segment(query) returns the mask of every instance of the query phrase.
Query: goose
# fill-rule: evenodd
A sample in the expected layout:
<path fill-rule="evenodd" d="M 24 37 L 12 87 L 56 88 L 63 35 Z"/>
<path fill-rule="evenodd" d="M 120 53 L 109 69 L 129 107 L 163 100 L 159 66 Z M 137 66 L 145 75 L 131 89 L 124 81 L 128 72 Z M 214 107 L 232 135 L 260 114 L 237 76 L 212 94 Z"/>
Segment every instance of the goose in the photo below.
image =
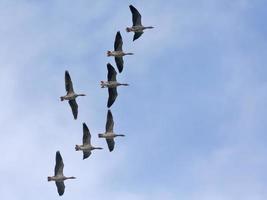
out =
<path fill-rule="evenodd" d="M 151 26 L 143 26 L 141 22 L 141 14 L 139 12 L 134 6 L 130 5 L 129 7 L 131 11 L 132 15 L 132 23 L 133 23 L 132 27 L 127 27 L 126 30 L 128 32 L 134 32 L 134 34 L 133 41 L 134 41 L 140 37 L 144 32 L 142 32 L 146 29 L 152 29 L 155 27 Z"/>
<path fill-rule="evenodd" d="M 56 163 L 54 171 L 54 176 L 48 176 L 48 181 L 55 181 L 55 183 L 57 187 L 58 194 L 61 196 L 64 194 L 65 188 L 64 181 L 68 179 L 75 179 L 77 178 L 72 176 L 70 177 L 65 177 L 63 173 L 63 171 L 64 165 L 63 160 L 59 151 L 57 151 L 56 154 Z"/>
<path fill-rule="evenodd" d="M 119 136 L 123 137 L 126 135 L 120 134 L 115 134 L 113 131 L 114 123 L 112 114 L 110 110 L 108 110 L 106 124 L 106 131 L 107 132 L 98 134 L 98 137 L 101 138 L 105 138 L 110 152 L 112 152 L 114 148 L 115 144 L 114 138 Z"/>
<path fill-rule="evenodd" d="M 123 86 L 127 86 L 130 84 L 125 83 L 121 83 L 117 82 L 116 77 L 117 73 L 113 66 L 109 63 L 107 65 L 108 74 L 107 77 L 108 81 L 101 81 L 101 88 L 108 88 L 109 95 L 107 105 L 108 108 L 110 108 L 115 101 L 118 95 L 117 91 L 117 87 L 123 85 Z"/>
<path fill-rule="evenodd" d="M 81 145 L 76 145 L 75 148 L 76 151 L 83 151 L 83 159 L 84 159 L 88 158 L 91 154 L 91 151 L 97 149 L 104 149 L 100 147 L 95 147 L 91 145 L 91 135 L 89 130 L 86 124 L 87 123 L 83 123 L 83 144 Z"/>
<path fill-rule="evenodd" d="M 116 35 L 115 41 L 114 44 L 114 51 L 107 51 L 107 56 L 113 56 L 115 57 L 115 61 L 118 69 L 120 73 L 122 72 L 123 68 L 124 61 L 123 60 L 123 56 L 128 55 L 133 55 L 133 53 L 127 53 L 123 52 L 122 47 L 123 43 L 122 38 L 119 30 Z"/>
<path fill-rule="evenodd" d="M 62 96 L 60 97 L 61 101 L 68 100 L 69 102 L 70 107 L 71 107 L 74 118 L 76 121 L 78 114 L 78 105 L 75 99 L 79 96 L 87 96 L 84 94 L 77 94 L 74 92 L 73 85 L 71 79 L 71 78 L 68 71 L 66 69 L 65 74 L 65 87 L 67 94 L 64 96 Z"/>

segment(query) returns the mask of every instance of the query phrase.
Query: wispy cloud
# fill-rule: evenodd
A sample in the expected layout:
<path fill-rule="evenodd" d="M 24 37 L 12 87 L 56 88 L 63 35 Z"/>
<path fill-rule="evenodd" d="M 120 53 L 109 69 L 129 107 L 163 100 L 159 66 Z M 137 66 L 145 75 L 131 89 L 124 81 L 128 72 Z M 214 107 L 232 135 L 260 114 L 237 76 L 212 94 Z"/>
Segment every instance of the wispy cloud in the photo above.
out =
<path fill-rule="evenodd" d="M 2 182 L 0 189 L 0 199 L 48 199 L 57 197 L 55 184 L 46 182 L 46 176 L 53 174 L 55 150 L 60 150 L 65 161 L 65 174 L 77 176 L 78 180 L 66 181 L 65 199 L 82 198 L 89 196 L 97 200 L 105 198 L 122 199 L 163 199 L 174 200 L 178 198 L 191 200 L 198 199 L 245 199 L 264 200 L 267 196 L 264 189 L 266 185 L 265 137 L 266 123 L 266 72 L 265 65 L 266 43 L 262 29 L 257 23 L 262 20 L 254 17 L 263 5 L 262 1 L 182 1 L 165 2 L 161 1 L 150 2 L 136 1 L 134 5 L 141 11 L 144 25 L 154 25 L 155 29 L 147 31 L 139 40 L 132 42 L 132 35 L 125 32 L 126 26 L 131 26 L 131 17 L 127 2 L 121 1 L 115 3 L 107 1 L 92 2 L 82 1 L 48 1 L 44 2 L 24 1 L 1 1 L 0 6 L 2 11 L 0 34 L 0 88 L 2 96 L 0 107 L 0 143 L 1 159 L 0 170 Z M 105 128 L 107 91 L 99 88 L 99 81 L 106 79 L 106 62 L 114 63 L 113 59 L 106 58 L 106 50 L 112 49 L 115 33 L 119 30 L 123 33 L 124 49 L 136 54 L 125 59 L 125 72 L 118 75 L 118 79 L 130 83 L 130 88 L 119 88 L 119 96 L 112 109 L 115 122 L 115 132 L 126 134 L 127 137 L 116 140 L 116 147 L 113 153 L 108 152 L 105 141 L 97 139 L 97 133 L 102 132 Z M 64 73 L 66 69 L 70 71 L 76 91 L 87 93 L 86 97 L 78 99 L 80 113 L 78 120 L 74 122 L 68 103 L 59 101 L 59 96 L 64 95 Z M 105 150 L 93 153 L 89 160 L 82 161 L 82 155 L 74 150 L 74 145 L 81 143 L 82 133 L 82 124 L 85 121 L 90 128 L 93 144 L 105 147 Z"/>

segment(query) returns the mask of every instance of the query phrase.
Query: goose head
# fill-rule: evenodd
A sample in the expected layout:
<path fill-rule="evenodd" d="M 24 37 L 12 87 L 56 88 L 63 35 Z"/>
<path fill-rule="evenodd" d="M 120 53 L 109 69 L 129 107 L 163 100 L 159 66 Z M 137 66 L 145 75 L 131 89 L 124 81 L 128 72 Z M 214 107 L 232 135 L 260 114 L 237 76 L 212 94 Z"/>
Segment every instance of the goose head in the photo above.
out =
<path fill-rule="evenodd" d="M 76 179 L 76 177 L 72 176 L 70 177 L 65 177 L 65 181 L 67 179 Z"/>
<path fill-rule="evenodd" d="M 81 96 L 86 96 L 86 94 L 77 94 L 75 95 L 76 97 Z"/>
<path fill-rule="evenodd" d="M 124 137 L 126 136 L 123 134 L 115 134 L 115 137 L 119 136 Z"/>

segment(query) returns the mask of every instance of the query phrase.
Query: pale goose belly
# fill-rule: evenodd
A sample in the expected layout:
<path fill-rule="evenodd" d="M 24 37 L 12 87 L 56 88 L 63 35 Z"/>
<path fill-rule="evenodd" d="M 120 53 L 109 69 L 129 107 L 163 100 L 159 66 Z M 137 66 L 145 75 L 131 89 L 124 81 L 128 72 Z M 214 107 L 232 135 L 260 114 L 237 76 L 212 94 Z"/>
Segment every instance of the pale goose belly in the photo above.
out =
<path fill-rule="evenodd" d="M 112 139 L 116 136 L 115 135 L 114 133 L 107 133 L 103 134 L 103 137 L 107 139 Z"/>
<path fill-rule="evenodd" d="M 75 94 L 69 94 L 63 97 L 65 100 L 74 100 L 76 98 Z"/>
<path fill-rule="evenodd" d="M 85 151 L 91 151 L 92 149 L 93 148 L 89 145 L 83 146 L 84 145 L 80 146 L 80 150 Z"/>
<path fill-rule="evenodd" d="M 123 52 L 121 51 L 113 51 L 112 50 L 111 55 L 116 57 L 120 57 L 124 56 Z"/>
<path fill-rule="evenodd" d="M 64 181 L 65 179 L 65 177 L 63 176 L 54 176 L 50 178 L 52 179 L 50 180 L 61 182 L 59 181 Z"/>

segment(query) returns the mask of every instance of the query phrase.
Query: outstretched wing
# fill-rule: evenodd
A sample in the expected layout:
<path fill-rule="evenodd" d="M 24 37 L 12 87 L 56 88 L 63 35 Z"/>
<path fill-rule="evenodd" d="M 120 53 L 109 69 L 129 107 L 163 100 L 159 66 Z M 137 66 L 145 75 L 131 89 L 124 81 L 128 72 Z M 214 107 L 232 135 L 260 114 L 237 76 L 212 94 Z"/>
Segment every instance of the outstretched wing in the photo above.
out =
<path fill-rule="evenodd" d="M 131 11 L 132 15 L 132 18 L 133 26 L 139 26 L 137 25 L 141 26 L 142 25 L 141 20 L 141 15 L 138 11 L 134 6 L 130 5 L 129 7 Z"/>
<path fill-rule="evenodd" d="M 63 175 L 63 171 L 64 165 L 62 157 L 59 151 L 57 151 L 56 154 L 56 163 L 54 171 L 54 175 L 56 176 L 59 175 Z"/>
<path fill-rule="evenodd" d="M 84 122 L 83 124 L 83 145 L 87 144 L 91 144 L 91 135 L 89 130 L 86 124 Z"/>
<path fill-rule="evenodd" d="M 58 194 L 61 196 L 63 195 L 65 190 L 65 186 L 63 181 L 58 182 L 57 180 L 55 183 L 57 187 Z"/>
<path fill-rule="evenodd" d="M 113 132 L 114 123 L 112 114 L 110 110 L 109 109 L 107 113 L 106 126 L 106 132 Z"/>
<path fill-rule="evenodd" d="M 84 159 L 88 158 L 91 154 L 91 151 L 83 151 L 83 159 Z"/>
<path fill-rule="evenodd" d="M 117 66 L 119 72 L 121 73 L 123 69 L 123 63 L 124 65 L 123 57 L 115 57 L 116 66 Z"/>
<path fill-rule="evenodd" d="M 107 79 L 108 77 L 108 81 L 116 81 L 116 77 L 117 73 L 113 66 L 109 63 L 107 65 L 108 74 Z"/>
<path fill-rule="evenodd" d="M 114 50 L 117 51 L 122 51 L 122 47 L 123 43 L 122 38 L 119 30 L 116 35 L 115 41 L 114 44 Z"/>
<path fill-rule="evenodd" d="M 118 95 L 117 90 L 117 88 L 115 87 L 113 88 L 108 88 L 109 95 L 107 105 L 108 108 L 110 108 L 115 101 Z"/>
<path fill-rule="evenodd" d="M 68 93 L 73 93 L 74 92 L 73 87 L 72 81 L 68 71 L 66 69 L 65 74 L 65 88 L 67 93 L 70 94 Z"/>
<path fill-rule="evenodd" d="M 69 104 L 72 110 L 72 112 L 75 120 L 76 118 L 77 120 L 78 112 L 78 105 L 75 99 L 71 100 L 69 100 Z"/>
<path fill-rule="evenodd" d="M 133 41 L 134 41 L 140 37 L 144 32 L 143 31 L 141 32 L 135 32 L 133 39 Z"/>
<path fill-rule="evenodd" d="M 106 139 L 108 147 L 110 152 L 113 151 L 115 144 L 115 143 L 114 139 Z"/>

